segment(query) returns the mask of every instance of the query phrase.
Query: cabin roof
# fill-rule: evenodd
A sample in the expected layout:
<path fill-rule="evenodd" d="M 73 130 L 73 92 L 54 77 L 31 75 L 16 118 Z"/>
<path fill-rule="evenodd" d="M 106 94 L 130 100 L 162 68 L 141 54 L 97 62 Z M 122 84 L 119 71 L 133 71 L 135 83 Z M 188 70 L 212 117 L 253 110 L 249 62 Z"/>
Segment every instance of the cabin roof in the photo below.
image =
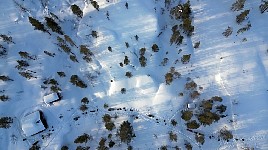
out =
<path fill-rule="evenodd" d="M 45 95 L 44 98 L 44 102 L 48 104 L 58 100 L 60 99 L 57 93 L 50 93 L 52 94 Z"/>
<path fill-rule="evenodd" d="M 22 129 L 24 133 L 27 137 L 30 136 L 31 136 L 40 132 L 46 129 L 42 121 L 41 120 L 41 116 L 40 111 L 37 111 L 33 112 L 23 117 L 21 121 L 22 125 Z"/>

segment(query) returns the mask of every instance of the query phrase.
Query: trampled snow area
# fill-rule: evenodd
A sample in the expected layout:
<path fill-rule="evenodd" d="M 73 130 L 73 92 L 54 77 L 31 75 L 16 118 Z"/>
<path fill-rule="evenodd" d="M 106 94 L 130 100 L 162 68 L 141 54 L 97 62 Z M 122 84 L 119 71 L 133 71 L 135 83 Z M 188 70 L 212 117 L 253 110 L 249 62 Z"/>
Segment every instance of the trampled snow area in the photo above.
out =
<path fill-rule="evenodd" d="M 195 149 L 213 150 L 217 149 L 226 150 L 250 148 L 268 150 L 268 31 L 268 12 L 260 13 L 259 6 L 262 0 L 246 1 L 243 10 L 239 11 L 229 10 L 235 0 L 216 1 L 210 0 L 190 0 L 194 30 L 193 35 L 187 36 L 181 32 L 184 37 L 182 44 L 178 45 L 169 43 L 173 26 L 182 22 L 170 17 L 170 10 L 180 4 L 185 4 L 187 1 L 173 0 L 167 7 L 164 0 L 96 0 L 99 6 L 98 10 L 94 8 L 89 0 L 82 1 L 72 0 L 37 0 L 33 1 L 15 0 L 1 0 L 0 5 L 0 35 L 12 36 L 12 42 L 7 42 L 0 37 L 1 51 L 7 49 L 7 54 L 0 56 L 0 76 L 7 76 L 12 80 L 6 81 L 0 80 L 0 96 L 9 96 L 7 101 L 0 101 L 0 117 L 12 117 L 13 121 L 9 128 L 0 128 L 0 150 L 25 150 L 36 145 L 45 150 L 57 150 L 65 146 L 74 149 L 80 146 L 98 150 L 101 138 L 106 138 L 105 145 L 111 149 L 127 149 L 130 145 L 135 149 L 147 150 L 152 149 L 174 149 L 178 148 L 185 149 L 188 142 Z M 189 129 L 182 117 L 182 111 L 190 110 L 194 112 L 192 119 L 198 120 L 198 113 L 202 112 L 201 103 L 214 96 L 218 96 L 223 98 L 222 103 L 217 102 L 212 106 L 223 104 L 228 108 L 221 119 L 209 125 L 202 125 L 196 129 Z M 42 110 L 49 129 L 32 136 L 26 136 L 22 129 L 25 115 Z M 118 136 L 120 126 L 124 120 L 131 123 L 135 134 L 130 143 L 123 143 Z M 44 102 L 44 95 L 50 94 L 55 87 L 60 88 L 61 100 L 48 105 Z M 45 16 L 52 18 L 60 26 L 65 35 L 71 38 L 72 42 L 63 35 L 53 32 L 46 24 Z M 49 33 L 36 30 L 29 22 L 28 17 L 32 17 L 44 24 Z M 111 131 L 107 130 L 102 117 L 109 113 L 115 126 Z M 240 25 L 236 23 L 236 16 L 249 8 L 250 12 L 247 19 Z M 224 140 L 218 136 L 221 129 L 228 129 L 234 135 L 230 140 Z M 79 50 L 82 44 L 93 53 L 90 63 L 84 59 L 85 55 Z M 195 98 L 191 95 L 193 91 L 187 90 L 186 84 L 193 81 L 198 85 L 194 90 L 201 94 Z M 84 89 L 79 87 L 70 82 L 75 74 L 87 85 Z M 169 72 L 179 72 L 179 76 L 173 79 L 172 84 L 166 84 L 165 75 Z M 73 4 L 79 6 L 83 13 L 83 17 L 79 18 L 70 10 Z M 84 143 L 75 142 L 78 136 L 85 134 L 91 135 L 91 139 Z M 146 59 L 146 67 L 140 65 L 141 48 L 147 48 L 143 55 Z M 248 31 L 238 34 L 238 30 L 246 25 L 249 21 L 252 27 Z M 60 46 L 61 38 L 69 48 L 71 52 L 65 52 Z M 19 69 L 17 60 L 24 60 L 30 65 Z M 222 35 L 229 25 L 234 32 L 228 37 Z M 190 63 L 181 63 L 181 57 L 191 54 Z M 196 134 L 203 134 L 205 142 L 202 144 L 196 141 Z M 22 76 L 22 72 L 31 73 L 33 77 L 29 79 Z M 158 45 L 159 51 L 155 52 L 151 49 L 154 44 Z M 175 141 L 170 139 L 171 133 L 177 135 Z M 27 52 L 29 56 L 23 57 L 21 52 Z M 195 43 L 200 42 L 199 48 L 194 48 Z M 178 122 L 175 126 L 171 124 L 172 120 Z M 126 72 L 131 72 L 131 77 L 127 77 Z M 75 56 L 77 61 L 70 59 Z M 93 32 L 98 33 L 95 38 Z M 194 106 L 187 109 L 187 105 Z M 113 146 L 109 145 L 114 142 Z"/>

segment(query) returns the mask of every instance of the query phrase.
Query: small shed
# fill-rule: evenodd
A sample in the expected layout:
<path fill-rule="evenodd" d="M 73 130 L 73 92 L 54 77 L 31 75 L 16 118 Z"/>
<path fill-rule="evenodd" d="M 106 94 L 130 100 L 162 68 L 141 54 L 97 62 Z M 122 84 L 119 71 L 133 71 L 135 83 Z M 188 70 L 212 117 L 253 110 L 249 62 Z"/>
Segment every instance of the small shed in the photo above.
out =
<path fill-rule="evenodd" d="M 187 106 L 188 109 L 195 109 L 196 108 L 196 104 L 194 103 L 188 103 Z"/>
<path fill-rule="evenodd" d="M 43 112 L 42 112 L 38 110 L 38 111 L 33 112 L 24 116 L 21 121 L 23 131 L 26 136 L 27 137 L 32 136 L 41 132 L 48 128 L 48 126 L 43 114 Z"/>
<path fill-rule="evenodd" d="M 44 98 L 44 102 L 47 104 L 52 104 L 54 102 L 61 100 L 61 97 L 59 93 L 50 93 L 52 94 L 45 95 Z"/>

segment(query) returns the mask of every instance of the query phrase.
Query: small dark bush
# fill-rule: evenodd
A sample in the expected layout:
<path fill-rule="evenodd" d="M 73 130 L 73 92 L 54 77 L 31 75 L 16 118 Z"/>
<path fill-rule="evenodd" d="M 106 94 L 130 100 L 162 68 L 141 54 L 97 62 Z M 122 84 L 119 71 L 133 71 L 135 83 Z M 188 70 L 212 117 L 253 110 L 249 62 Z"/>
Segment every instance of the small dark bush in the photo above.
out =
<path fill-rule="evenodd" d="M 121 93 L 124 94 L 126 93 L 126 88 L 121 88 Z"/>
<path fill-rule="evenodd" d="M 172 119 L 171 122 L 172 125 L 175 126 L 177 125 L 177 121 L 174 119 Z"/>
<path fill-rule="evenodd" d="M 127 65 L 130 63 L 130 62 L 127 56 L 125 56 L 124 60 L 124 64 Z"/>
<path fill-rule="evenodd" d="M 200 44 L 200 41 L 199 41 L 195 43 L 194 46 L 195 49 L 199 48 Z"/>
<path fill-rule="evenodd" d="M 192 150 L 192 145 L 188 142 L 185 143 L 185 148 L 188 150 Z"/>
<path fill-rule="evenodd" d="M 8 76 L 2 75 L 1 75 L 0 78 L 0 80 L 5 81 L 15 81 Z"/>
<path fill-rule="evenodd" d="M 67 75 L 63 72 L 57 72 L 57 74 L 61 77 L 65 77 Z"/>
<path fill-rule="evenodd" d="M 200 95 L 201 94 L 197 91 L 193 91 L 192 93 L 191 91 L 190 97 L 193 99 L 195 99 L 199 97 Z"/>
<path fill-rule="evenodd" d="M 218 96 L 215 96 L 211 98 L 211 100 L 216 101 L 222 102 L 223 99 L 222 98 Z"/>
<path fill-rule="evenodd" d="M 189 55 L 183 55 L 181 59 L 181 61 L 184 65 L 185 64 L 189 63 L 191 56 L 191 54 L 187 54 Z"/>
<path fill-rule="evenodd" d="M 61 28 L 52 18 L 46 17 L 45 18 L 46 22 L 48 27 L 54 32 L 59 33 L 57 34 L 63 35 L 64 34 Z"/>
<path fill-rule="evenodd" d="M 159 50 L 159 48 L 157 44 L 153 44 L 152 49 L 153 52 L 158 52 Z"/>
<path fill-rule="evenodd" d="M 134 130 L 133 132 L 133 127 L 130 125 L 132 124 L 127 121 L 124 121 L 120 126 L 120 127 L 117 133 L 121 141 L 126 143 L 130 143 L 131 140 L 134 136 L 135 138 Z"/>
<path fill-rule="evenodd" d="M 125 42 L 126 48 L 129 48 L 130 46 L 128 42 Z"/>
<path fill-rule="evenodd" d="M 62 145 L 61 150 L 69 150 L 68 146 L 63 146 Z"/>
<path fill-rule="evenodd" d="M 74 141 L 74 143 L 86 143 L 93 138 L 89 135 L 85 133 L 82 135 L 77 137 Z"/>
<path fill-rule="evenodd" d="M 232 4 L 231 9 L 233 11 L 239 11 L 243 9 L 244 7 L 245 1 L 247 0 L 236 0 L 236 2 Z"/>
<path fill-rule="evenodd" d="M 83 13 L 80 8 L 80 7 L 74 4 L 75 5 L 71 5 L 71 9 L 74 14 L 81 18 L 83 17 Z"/>
<path fill-rule="evenodd" d="M 199 125 L 196 120 L 193 120 L 188 122 L 187 121 L 186 125 L 188 129 L 196 129 L 200 127 L 200 123 Z"/>
<path fill-rule="evenodd" d="M 242 14 L 237 15 L 236 18 L 236 22 L 239 24 L 241 24 L 246 18 L 250 11 L 251 10 L 246 10 L 242 12 L 240 13 Z"/>
<path fill-rule="evenodd" d="M 220 105 L 216 107 L 217 111 L 221 114 L 226 111 L 227 106 L 223 105 Z"/>
<path fill-rule="evenodd" d="M 131 72 L 126 72 L 125 76 L 128 76 L 126 77 L 131 78 L 133 76 Z"/>
<path fill-rule="evenodd" d="M 91 33 L 92 37 L 97 38 L 98 36 L 98 32 L 93 30 L 92 31 Z"/>
<path fill-rule="evenodd" d="M 226 37 L 230 36 L 233 32 L 233 28 L 229 26 L 228 27 L 222 34 L 222 35 Z"/>
<path fill-rule="evenodd" d="M 203 145 L 205 141 L 205 139 L 204 134 L 197 133 L 196 135 L 195 133 L 195 138 L 197 142 Z"/>
<path fill-rule="evenodd" d="M 176 143 L 177 139 L 177 134 L 176 134 L 171 131 L 170 133 L 169 131 L 169 138 L 171 141 L 175 141 Z"/>
<path fill-rule="evenodd" d="M 251 26 L 252 27 L 250 22 L 248 22 L 247 25 L 246 25 L 238 30 L 237 33 L 238 34 L 242 33 L 246 31 L 250 30 Z"/>
<path fill-rule="evenodd" d="M 66 41 L 72 46 L 76 46 L 78 48 L 74 42 L 68 35 L 64 35 L 65 41 Z"/>
<path fill-rule="evenodd" d="M 182 113 L 181 118 L 186 121 L 188 121 L 192 118 L 193 114 L 193 112 L 189 110 L 185 111 L 180 112 Z"/>
<path fill-rule="evenodd" d="M 10 117 L 1 117 L 0 120 L 0 128 L 6 128 L 6 129 L 11 127 L 12 122 L 13 124 L 13 119 Z"/>
<path fill-rule="evenodd" d="M 165 78 L 166 84 L 169 85 L 172 83 L 173 79 L 173 74 L 171 73 L 166 73 Z"/>
<path fill-rule="evenodd" d="M 81 103 L 86 104 L 90 103 L 89 102 L 88 98 L 87 97 L 83 97 L 85 98 L 82 98 Z"/>
<path fill-rule="evenodd" d="M 24 69 L 24 68 L 29 66 L 29 63 L 27 61 L 23 60 L 17 60 L 18 65 L 14 67 L 18 69 L 20 69 L 18 70 Z"/>
<path fill-rule="evenodd" d="M 206 111 L 198 115 L 198 119 L 201 124 L 204 125 L 210 125 L 214 122 L 219 120 L 220 118 L 220 116 L 215 113 L 209 112 L 210 111 Z"/>
<path fill-rule="evenodd" d="M 101 140 L 99 142 L 99 147 L 98 145 L 97 150 L 108 150 L 109 148 L 105 145 L 106 139 L 105 138 L 101 138 Z"/>
<path fill-rule="evenodd" d="M 233 135 L 231 131 L 230 131 L 225 128 L 224 128 L 220 130 L 219 134 L 219 138 L 221 138 L 226 141 L 231 140 L 229 139 L 233 139 Z"/>
<path fill-rule="evenodd" d="M 69 58 L 70 56 L 70 60 L 72 60 L 74 62 L 78 62 L 78 61 L 75 55 L 70 55 Z"/>
<path fill-rule="evenodd" d="M 88 109 L 87 105 L 83 104 L 80 106 L 80 110 L 83 112 L 87 111 Z"/>
<path fill-rule="evenodd" d="M 141 56 L 145 55 L 146 48 L 141 48 L 139 51 L 139 53 Z"/>
<path fill-rule="evenodd" d="M 3 101 L 4 102 L 9 100 L 9 97 L 6 95 L 0 95 L 0 101 Z"/>
<path fill-rule="evenodd" d="M 32 26 L 36 27 L 33 29 L 38 30 L 39 30 L 43 32 L 48 32 L 45 28 L 43 24 L 36 19 L 32 18 L 33 17 L 28 17 L 29 21 L 32 25 Z"/>
<path fill-rule="evenodd" d="M 189 82 L 188 81 L 185 85 L 185 89 L 189 90 L 193 90 L 197 88 L 197 84 L 193 81 Z"/>
<path fill-rule="evenodd" d="M 77 86 L 81 88 L 87 88 L 87 85 L 76 75 L 72 75 L 70 79 L 70 81 L 72 84 Z"/>
<path fill-rule="evenodd" d="M 15 43 L 12 38 L 11 36 L 3 35 L 5 34 L 0 34 L 0 36 L 2 39 L 2 40 L 8 44 L 12 43 L 15 44 Z"/>
<path fill-rule="evenodd" d="M 172 45 L 174 43 L 178 45 L 182 44 L 183 38 L 184 38 L 180 33 L 179 28 L 178 30 L 178 25 L 176 25 L 172 27 L 172 32 L 173 32 L 170 39 L 170 44 Z"/>
<path fill-rule="evenodd" d="M 91 3 L 93 7 L 99 11 L 99 6 L 97 2 L 93 0 L 91 0 Z"/>
<path fill-rule="evenodd" d="M 206 101 L 202 101 L 201 106 L 205 111 L 209 111 L 212 110 L 213 102 L 214 101 L 207 100 Z"/>
<path fill-rule="evenodd" d="M 141 67 L 145 67 L 147 62 L 147 59 L 143 56 L 142 55 L 139 59 L 139 60 Z"/>
<path fill-rule="evenodd" d="M 102 117 L 103 121 L 103 122 L 108 123 L 106 122 L 111 122 L 111 116 L 108 114 L 106 114 Z"/>
<path fill-rule="evenodd" d="M 23 77 L 24 77 L 29 80 L 30 79 L 35 77 L 31 74 L 33 73 L 27 72 L 19 72 L 19 74 Z"/>
<path fill-rule="evenodd" d="M 115 130 L 115 124 L 112 122 L 108 122 L 104 124 L 106 125 L 105 126 L 107 130 L 112 131 L 114 128 Z"/>
<path fill-rule="evenodd" d="M 267 13 L 268 9 L 268 1 L 264 0 L 262 0 L 262 3 L 259 7 L 259 8 L 262 14 L 263 13 L 266 11 Z"/>

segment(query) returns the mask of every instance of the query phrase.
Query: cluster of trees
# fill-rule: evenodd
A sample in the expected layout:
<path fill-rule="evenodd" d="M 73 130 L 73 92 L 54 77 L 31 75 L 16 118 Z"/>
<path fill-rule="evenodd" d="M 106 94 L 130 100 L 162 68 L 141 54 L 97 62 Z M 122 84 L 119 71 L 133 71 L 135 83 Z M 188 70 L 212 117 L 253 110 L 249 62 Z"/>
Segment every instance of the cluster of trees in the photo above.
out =
<path fill-rule="evenodd" d="M 231 131 L 230 131 L 226 128 L 222 128 L 219 132 L 219 138 L 224 140 L 228 142 L 230 139 L 233 139 L 233 135 Z"/>
<path fill-rule="evenodd" d="M 181 61 L 184 65 L 185 64 L 189 63 L 191 56 L 191 54 L 187 54 L 189 55 L 184 55 L 181 57 Z"/>
<path fill-rule="evenodd" d="M 120 125 L 119 131 L 118 129 L 117 133 L 121 141 L 122 142 L 127 143 L 127 144 L 131 142 L 132 138 L 136 137 L 135 136 L 133 128 L 130 122 L 126 121 L 122 121 L 124 122 Z"/>
<path fill-rule="evenodd" d="M 83 13 L 79 6 L 78 6 L 74 4 L 72 6 L 71 4 L 71 9 L 74 14 L 81 18 L 83 17 Z"/>
<path fill-rule="evenodd" d="M 86 145 L 87 142 L 91 140 L 92 140 L 92 136 L 88 135 L 90 134 L 85 133 L 77 137 L 74 141 L 74 143 L 79 144 L 85 143 L 85 145 Z M 90 147 L 88 146 L 78 146 L 76 149 L 77 150 L 89 150 Z"/>
<path fill-rule="evenodd" d="M 237 0 L 232 4 L 231 9 L 233 11 L 239 11 L 243 9 L 244 7 L 245 1 L 247 0 Z"/>
<path fill-rule="evenodd" d="M 147 60 L 144 55 L 145 55 L 146 48 L 141 48 L 139 52 L 140 56 L 139 60 L 141 67 L 145 67 L 147 62 Z"/>
<path fill-rule="evenodd" d="M 262 0 L 262 3 L 259 7 L 259 8 L 261 12 L 261 13 L 268 12 L 268 1 L 266 0 Z"/>
<path fill-rule="evenodd" d="M 50 90 L 53 92 L 58 93 L 63 90 L 60 89 L 62 88 L 60 88 L 58 83 L 55 79 L 51 78 L 52 79 L 46 79 L 43 83 L 48 86 L 50 86 Z"/>
<path fill-rule="evenodd" d="M 15 66 L 15 68 L 17 68 L 19 70 L 23 70 L 27 67 L 30 66 L 28 62 L 24 60 L 17 60 L 18 65 Z"/>
<path fill-rule="evenodd" d="M 216 121 L 220 120 L 221 117 L 225 117 L 226 116 L 222 115 L 226 110 L 227 108 L 228 107 L 222 104 L 220 105 L 214 104 L 217 102 L 222 102 L 222 98 L 217 96 L 214 97 L 210 98 L 212 99 L 202 101 L 201 105 L 200 106 L 202 109 L 200 114 L 198 114 L 198 119 L 200 123 L 206 126 L 207 125 L 209 125 Z"/>
<path fill-rule="evenodd" d="M 86 45 L 80 45 L 80 54 L 83 54 L 84 55 L 83 58 L 87 63 L 88 61 L 88 63 L 92 61 L 92 59 L 93 53 L 88 49 Z"/>
<path fill-rule="evenodd" d="M 49 28 L 54 32 L 59 34 L 62 35 L 64 34 L 61 28 L 58 24 L 58 23 L 55 22 L 53 18 L 47 17 L 45 17 L 45 20 L 48 28 Z M 43 32 L 49 33 L 51 35 L 49 31 L 45 28 L 44 24 L 43 24 L 38 20 L 32 17 L 30 17 L 28 18 L 30 23 L 31 23 L 35 30 L 39 30 Z"/>
<path fill-rule="evenodd" d="M 37 78 L 38 77 L 34 77 L 32 73 L 28 71 L 23 71 L 18 73 L 20 74 L 20 75 L 25 78 L 29 80 L 33 78 Z"/>
<path fill-rule="evenodd" d="M 99 6 L 97 2 L 98 1 L 90 0 L 92 5 L 95 9 L 99 11 Z"/>
<path fill-rule="evenodd" d="M 250 11 L 251 10 L 246 10 L 240 13 L 240 14 L 236 16 L 236 22 L 239 24 L 241 24 L 246 18 Z"/>
<path fill-rule="evenodd" d="M 250 22 L 248 22 L 244 27 L 240 28 L 237 32 L 237 34 L 243 33 L 244 32 L 250 30 L 251 26 L 252 27 Z"/>
<path fill-rule="evenodd" d="M 12 43 L 15 44 L 15 42 L 14 42 L 12 37 L 11 36 L 3 35 L 5 34 L 0 34 L 1 39 L 8 44 Z"/>
<path fill-rule="evenodd" d="M 77 86 L 81 88 L 87 88 L 87 84 L 86 84 L 76 75 L 72 75 L 70 79 L 70 81 L 72 84 Z"/>
<path fill-rule="evenodd" d="M 6 56 L 7 54 L 7 50 L 5 46 L 4 48 L 4 46 L 0 44 L 0 58 L 2 56 Z"/>
<path fill-rule="evenodd" d="M 8 76 L 2 75 L 0 75 L 0 76 L 0 80 L 5 81 L 3 82 L 10 81 L 15 81 Z"/>
<path fill-rule="evenodd" d="M 87 103 L 88 105 L 89 101 L 87 97 L 83 97 L 85 98 L 82 98 L 81 102 L 82 106 L 81 104 L 80 109 L 82 112 L 86 112 L 84 111 L 88 110 Z"/>
<path fill-rule="evenodd" d="M 115 130 L 115 124 L 112 122 L 111 117 L 109 114 L 106 114 L 102 117 L 104 124 L 105 122 L 105 126 L 107 130 L 112 131 L 114 128 Z"/>
<path fill-rule="evenodd" d="M 3 35 L 5 34 L 0 34 L 0 40 L 1 40 L 6 43 L 9 44 L 13 43 L 14 45 L 15 43 L 12 38 L 11 36 Z M 0 58 L 2 56 L 6 56 L 8 53 L 7 49 L 4 43 L 2 45 L 2 41 L 0 44 Z"/>
<path fill-rule="evenodd" d="M 228 37 L 233 33 L 233 28 L 229 26 L 228 26 L 226 30 L 222 33 L 223 36 Z"/>
<path fill-rule="evenodd" d="M 165 81 L 167 85 L 170 85 L 174 79 L 176 79 L 180 77 L 182 75 L 180 73 L 176 71 L 174 67 L 171 67 L 169 72 L 167 73 L 166 73 L 165 77 Z"/>
<path fill-rule="evenodd" d="M 13 123 L 13 119 L 10 117 L 1 117 L 0 120 L 0 128 L 10 128 L 12 123 Z"/>
<path fill-rule="evenodd" d="M 185 37 L 182 36 L 178 27 L 178 25 L 174 25 L 172 28 L 172 32 L 173 32 L 170 39 L 170 44 L 172 45 L 174 43 L 178 45 L 182 44 L 183 38 Z"/>

